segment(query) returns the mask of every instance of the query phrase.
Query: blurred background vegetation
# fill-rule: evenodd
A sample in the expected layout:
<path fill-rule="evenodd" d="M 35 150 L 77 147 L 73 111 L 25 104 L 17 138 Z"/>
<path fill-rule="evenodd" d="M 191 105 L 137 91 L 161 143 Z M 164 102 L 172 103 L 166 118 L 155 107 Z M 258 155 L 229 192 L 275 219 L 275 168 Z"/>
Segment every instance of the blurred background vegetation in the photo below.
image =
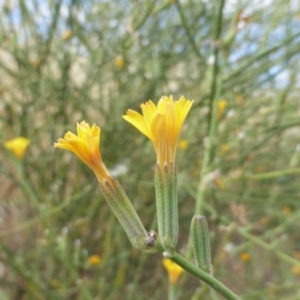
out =
<path fill-rule="evenodd" d="M 178 252 L 186 256 L 190 223 L 197 202 L 197 211 L 205 215 L 210 226 L 214 275 L 244 299 L 300 299 L 300 104 L 299 97 L 300 3 L 295 0 L 250 1 L 246 0 L 176 0 L 172 1 L 136 0 L 113 1 L 103 0 L 44 0 L 2 0 L 0 16 L 0 187 L 0 299 L 167 299 L 168 280 L 160 255 L 145 255 L 132 248 L 123 230 L 110 211 L 100 191 L 93 173 L 71 153 L 53 148 L 53 143 L 68 130 L 75 132 L 77 122 L 83 120 L 101 126 L 101 151 L 105 163 L 121 183 L 138 212 L 147 229 L 156 229 L 154 187 L 153 181 L 155 156 L 150 142 L 121 118 L 128 108 L 139 110 L 140 104 L 150 99 L 156 102 L 163 95 L 172 95 L 176 100 L 182 95 L 195 101 L 182 132 L 177 155 L 179 174 L 179 235 Z M 183 274 L 178 283 L 179 299 L 222 299 L 216 293 L 204 287 L 189 274 Z M 24 158 L 19 160 L 3 146 L 5 142 L 18 136 L 29 138 L 31 142 Z M 206 147 L 209 136 L 211 147 Z"/>

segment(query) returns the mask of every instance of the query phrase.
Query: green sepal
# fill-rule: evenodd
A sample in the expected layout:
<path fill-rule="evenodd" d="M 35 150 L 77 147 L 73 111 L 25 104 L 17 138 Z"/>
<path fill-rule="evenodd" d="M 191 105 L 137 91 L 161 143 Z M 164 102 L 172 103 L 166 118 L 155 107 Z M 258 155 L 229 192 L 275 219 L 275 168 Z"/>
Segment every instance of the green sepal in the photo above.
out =
<path fill-rule="evenodd" d="M 156 204 L 157 211 L 158 227 L 158 232 L 160 237 L 161 243 L 163 238 L 166 234 L 166 221 L 164 217 L 166 213 L 166 210 L 164 198 L 165 191 L 164 186 L 164 178 L 163 173 L 158 163 L 157 162 L 155 169 L 155 184 Z"/>
<path fill-rule="evenodd" d="M 178 235 L 178 212 L 177 189 L 177 174 L 175 165 L 171 163 L 161 166 L 157 163 L 156 167 L 155 176 L 155 185 L 156 195 L 157 211 L 158 223 L 159 235 L 161 243 L 164 249 L 168 254 L 171 258 L 175 253 L 175 247 L 177 243 Z"/>
<path fill-rule="evenodd" d="M 140 219 L 131 203 L 118 181 L 114 177 L 110 177 L 109 180 L 104 180 L 103 182 L 99 182 L 102 191 L 110 207 L 124 229 L 133 247 L 137 248 L 141 250 L 146 247 L 146 240 L 148 235 Z"/>

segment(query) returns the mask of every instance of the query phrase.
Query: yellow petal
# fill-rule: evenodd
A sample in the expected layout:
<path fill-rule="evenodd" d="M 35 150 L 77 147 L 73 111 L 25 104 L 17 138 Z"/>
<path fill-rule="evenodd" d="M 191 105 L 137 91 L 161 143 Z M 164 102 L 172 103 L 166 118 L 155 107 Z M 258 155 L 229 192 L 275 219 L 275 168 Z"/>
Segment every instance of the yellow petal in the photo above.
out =
<path fill-rule="evenodd" d="M 96 175 L 99 181 L 100 181 L 111 176 L 103 163 L 99 148 L 100 144 L 100 128 L 94 124 L 90 128 L 89 124 L 84 121 L 80 122 L 82 123 L 77 123 L 77 135 L 70 132 L 67 132 L 63 138 L 58 139 L 57 143 L 54 144 L 54 147 L 58 148 L 62 148 L 70 151 L 77 155 L 80 159 L 92 169 Z"/>
<path fill-rule="evenodd" d="M 163 265 L 165 268 L 168 274 L 170 283 L 175 284 L 179 279 L 184 270 L 178 265 L 171 260 L 167 258 L 164 258 L 163 261 Z"/>
<path fill-rule="evenodd" d="M 149 135 L 145 135 L 151 140 L 153 140 L 153 136 L 151 133 L 151 129 L 150 131 L 152 121 L 157 109 L 154 103 L 150 100 L 151 101 L 148 101 L 144 104 L 141 105 L 142 112 L 143 114 L 142 118 L 144 118 L 145 124 L 149 133 Z"/>
<path fill-rule="evenodd" d="M 123 118 L 139 130 L 151 140 L 152 140 L 152 137 L 148 127 L 147 128 L 146 122 L 144 117 L 135 111 L 131 110 L 128 110 L 126 115 L 123 115 Z"/>

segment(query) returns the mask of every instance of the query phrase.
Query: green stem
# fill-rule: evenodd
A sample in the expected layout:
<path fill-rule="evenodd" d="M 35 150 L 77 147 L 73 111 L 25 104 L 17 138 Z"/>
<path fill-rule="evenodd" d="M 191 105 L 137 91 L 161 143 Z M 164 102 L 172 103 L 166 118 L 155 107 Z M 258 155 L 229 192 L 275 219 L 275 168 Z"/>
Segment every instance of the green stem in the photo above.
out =
<path fill-rule="evenodd" d="M 177 299 L 176 292 L 176 284 L 170 283 L 169 284 L 169 290 L 168 299 L 171 300 L 175 300 Z"/>
<path fill-rule="evenodd" d="M 238 296 L 228 288 L 215 278 L 204 271 L 198 268 L 183 257 L 176 253 L 174 257 L 170 259 L 180 266 L 185 270 L 191 274 L 195 276 L 201 280 L 206 283 L 212 288 L 221 294 L 225 299 L 230 300 L 240 300 L 242 299 Z"/>
<path fill-rule="evenodd" d="M 214 147 L 213 147 L 217 126 L 217 104 L 216 100 L 220 97 L 222 86 L 222 69 L 219 65 L 219 48 L 215 47 L 213 52 L 215 60 L 212 71 L 212 78 L 210 92 L 210 102 L 209 104 L 210 108 L 208 116 L 208 138 L 205 147 L 203 162 L 200 174 L 200 179 L 198 187 L 198 191 L 196 199 L 196 203 L 195 214 L 202 214 L 202 210 L 203 202 L 205 194 L 205 188 L 203 184 L 203 180 L 205 176 L 208 172 L 209 166 L 212 160 Z M 216 19 L 214 35 L 214 40 L 217 41 L 220 39 L 222 28 L 222 14 L 225 2 L 226 1 L 222 0 L 217 8 L 216 15 Z"/>
<path fill-rule="evenodd" d="M 300 168 L 292 168 L 290 169 L 281 170 L 277 171 L 273 171 L 264 173 L 254 174 L 249 174 L 245 176 L 247 178 L 256 180 L 265 179 L 269 179 L 279 177 L 281 176 L 299 174 L 300 172 Z"/>
<path fill-rule="evenodd" d="M 195 34 L 192 33 L 187 23 L 187 21 L 186 17 L 184 13 L 184 9 L 182 8 L 180 3 L 179 0 L 175 0 L 175 4 L 180 16 L 182 25 L 186 33 L 189 43 L 190 43 L 195 54 L 202 60 L 202 58 L 201 54 L 199 50 L 200 48 L 196 43 L 194 39 Z"/>
<path fill-rule="evenodd" d="M 218 87 L 218 78 L 220 70 L 219 63 L 219 47 L 215 46 L 213 51 L 214 61 L 212 72 L 212 76 L 210 92 L 210 108 L 208 116 L 208 122 L 209 126 L 208 131 L 210 131 L 212 123 L 211 119 L 213 118 L 213 110 L 214 112 L 213 106 L 215 102 L 217 89 Z M 216 18 L 214 33 L 214 40 L 217 44 L 220 39 L 222 30 L 223 10 L 225 2 L 225 0 L 221 0 L 219 5 L 217 8 L 216 15 L 215 20 Z"/>
<path fill-rule="evenodd" d="M 275 249 L 273 245 L 265 242 L 258 237 L 255 236 L 242 229 L 237 227 L 237 230 L 243 237 L 267 250 L 274 253 L 277 256 L 283 260 L 295 266 L 300 266 L 300 262 L 290 256 L 279 250 Z"/>

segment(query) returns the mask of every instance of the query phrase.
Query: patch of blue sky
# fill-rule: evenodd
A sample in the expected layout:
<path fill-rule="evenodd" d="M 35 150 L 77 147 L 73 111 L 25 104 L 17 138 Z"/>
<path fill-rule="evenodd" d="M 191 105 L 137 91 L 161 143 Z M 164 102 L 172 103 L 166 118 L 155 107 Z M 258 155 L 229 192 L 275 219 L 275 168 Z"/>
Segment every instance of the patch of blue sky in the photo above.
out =
<path fill-rule="evenodd" d="M 24 7 L 32 17 L 30 20 L 34 22 L 39 33 L 46 35 L 48 34 L 51 25 L 53 21 L 54 13 L 55 6 L 52 1 L 41 0 L 37 1 L 33 0 L 24 1 Z M 61 34 L 64 30 L 68 29 L 67 21 L 71 13 L 77 21 L 81 24 L 85 22 L 85 8 L 89 5 L 89 1 L 85 2 L 80 2 L 80 5 L 77 6 L 73 5 L 71 0 L 60 0 L 60 17 L 58 21 L 58 28 Z M 8 15 L 7 13 L 8 18 L 2 18 L 2 21 L 8 24 L 13 25 L 17 28 L 22 29 L 23 25 L 23 17 L 21 7 L 17 1 L 12 1 L 9 6 Z M 5 3 L 4 0 L 0 0 L 0 6 L 4 7 Z"/>
<path fill-rule="evenodd" d="M 268 70 L 269 71 L 258 76 L 258 80 L 257 81 L 259 85 L 263 88 L 275 88 L 279 90 L 281 90 L 285 88 L 289 85 L 290 80 L 290 71 L 285 68 L 287 66 L 283 66 L 275 65 L 277 66 L 273 66 Z"/>
<path fill-rule="evenodd" d="M 257 53 L 258 48 L 258 44 L 253 42 L 249 42 L 247 43 L 243 42 L 243 44 L 239 47 L 235 47 L 229 57 L 228 60 L 229 63 L 235 63 L 244 58 L 247 57 L 251 56 L 253 54 Z"/>
<path fill-rule="evenodd" d="M 16 26 L 17 25 L 21 23 L 22 19 L 20 7 L 15 3 L 14 5 L 7 6 L 6 2 L 4 0 L 0 0 L 0 5 L 2 13 L 3 15 L 4 11 L 5 11 L 6 18 L 2 17 L 2 23 L 3 21 L 5 25 L 9 25 L 12 24 Z M 7 9 L 4 10 L 4 7 L 5 8 Z"/>

